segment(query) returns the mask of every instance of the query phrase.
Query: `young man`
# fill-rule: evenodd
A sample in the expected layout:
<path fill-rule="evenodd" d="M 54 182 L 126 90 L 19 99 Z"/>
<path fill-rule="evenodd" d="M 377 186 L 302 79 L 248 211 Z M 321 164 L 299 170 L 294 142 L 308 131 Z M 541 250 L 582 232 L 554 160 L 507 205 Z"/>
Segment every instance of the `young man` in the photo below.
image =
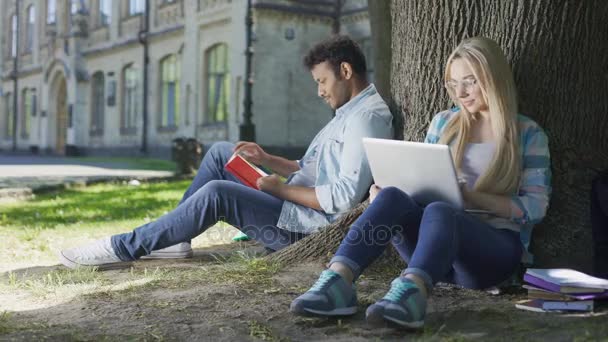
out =
<path fill-rule="evenodd" d="M 215 143 L 206 154 L 195 178 L 178 206 L 167 214 L 130 232 L 102 239 L 85 246 L 62 251 L 60 257 L 62 264 L 71 268 L 82 266 L 102 266 L 132 261 L 147 255 L 181 257 L 193 255 L 188 242 L 222 219 L 272 250 L 279 250 L 332 222 L 363 199 L 372 181 L 372 177 L 362 146 L 362 137 L 392 138 L 392 115 L 373 85 L 367 81 L 365 57 L 356 43 L 346 36 L 337 36 L 320 43 L 311 49 L 304 59 L 305 66 L 310 70 L 318 88 L 318 93 L 336 113 L 335 117 L 318 133 L 301 160 L 294 161 L 268 154 L 257 144 L 250 142 L 240 142 L 235 145 L 227 142 Z M 224 166 L 233 153 L 242 153 L 252 162 L 270 168 L 277 174 L 288 178 L 284 184 L 277 175 L 260 178 L 257 184 L 260 190 L 253 189 L 244 185 L 224 170 Z"/>

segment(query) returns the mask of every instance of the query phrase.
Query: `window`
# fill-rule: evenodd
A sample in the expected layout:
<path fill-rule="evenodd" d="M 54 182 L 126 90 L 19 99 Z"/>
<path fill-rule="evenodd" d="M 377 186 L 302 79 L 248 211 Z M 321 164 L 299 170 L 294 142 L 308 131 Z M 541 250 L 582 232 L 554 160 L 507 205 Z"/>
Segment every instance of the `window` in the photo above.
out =
<path fill-rule="evenodd" d="M 77 14 L 79 9 L 79 0 L 71 0 L 70 3 L 70 14 L 73 15 Z"/>
<path fill-rule="evenodd" d="M 105 101 L 105 97 L 104 93 L 105 89 L 104 74 L 100 70 L 93 75 L 92 80 L 92 89 L 91 114 L 90 135 L 103 135 L 104 119 Z"/>
<path fill-rule="evenodd" d="M 26 32 L 25 51 L 30 52 L 31 52 L 33 48 L 35 28 L 36 16 L 35 11 L 35 7 L 32 5 L 30 5 L 27 10 L 27 21 Z"/>
<path fill-rule="evenodd" d="M 15 58 L 17 55 L 17 25 L 18 27 L 17 20 L 17 15 L 13 15 L 11 19 L 11 57 Z"/>
<path fill-rule="evenodd" d="M 207 60 L 206 75 L 207 79 L 206 84 L 206 100 L 205 123 L 223 122 L 227 120 L 228 112 L 228 103 L 230 87 L 230 76 L 228 66 L 228 48 L 227 44 L 219 44 L 210 48 L 206 53 L 206 62 Z"/>
<path fill-rule="evenodd" d="M 55 24 L 56 20 L 56 0 L 47 0 L 47 16 L 46 20 L 47 24 Z"/>
<path fill-rule="evenodd" d="M 29 138 L 31 129 L 31 117 L 35 116 L 36 110 L 36 93 L 35 89 L 23 89 L 23 109 L 21 117 L 21 136 L 25 139 Z"/>
<path fill-rule="evenodd" d="M 13 137 L 13 121 L 14 117 L 13 108 L 13 100 L 12 95 L 11 93 L 7 93 L 4 98 L 4 110 L 6 117 L 5 136 L 8 140 L 9 139 Z"/>
<path fill-rule="evenodd" d="M 161 113 L 162 113 L 160 125 L 162 127 L 177 127 L 179 120 L 179 92 L 181 68 L 180 62 L 176 54 L 174 54 L 164 58 L 161 62 Z"/>
<path fill-rule="evenodd" d="M 123 91 L 122 112 L 121 127 L 125 131 L 129 131 L 136 128 L 136 122 L 138 107 L 137 88 L 138 90 L 138 77 L 136 69 L 131 64 L 130 66 L 125 67 L 123 73 Z"/>
<path fill-rule="evenodd" d="M 129 15 L 134 15 L 142 13 L 145 11 L 145 1 L 147 0 L 129 0 Z"/>
<path fill-rule="evenodd" d="M 112 7 L 112 0 L 99 0 L 99 22 L 101 26 L 106 26 L 110 24 L 111 23 Z"/>

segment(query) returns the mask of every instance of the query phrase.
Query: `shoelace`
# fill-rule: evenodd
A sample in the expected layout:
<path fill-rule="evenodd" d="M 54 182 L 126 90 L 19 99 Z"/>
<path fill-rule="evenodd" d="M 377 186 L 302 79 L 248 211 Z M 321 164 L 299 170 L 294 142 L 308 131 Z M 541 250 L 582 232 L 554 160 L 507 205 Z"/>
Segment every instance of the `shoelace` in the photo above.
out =
<path fill-rule="evenodd" d="M 326 286 L 329 281 L 333 278 L 335 274 L 333 273 L 326 272 L 322 272 L 319 279 L 317 281 L 309 291 L 319 291 Z"/>
<path fill-rule="evenodd" d="M 400 281 L 391 286 L 389 292 L 385 295 L 384 299 L 395 302 L 400 302 L 401 298 L 406 291 L 413 288 L 417 289 L 416 285 L 410 282 L 406 282 Z"/>

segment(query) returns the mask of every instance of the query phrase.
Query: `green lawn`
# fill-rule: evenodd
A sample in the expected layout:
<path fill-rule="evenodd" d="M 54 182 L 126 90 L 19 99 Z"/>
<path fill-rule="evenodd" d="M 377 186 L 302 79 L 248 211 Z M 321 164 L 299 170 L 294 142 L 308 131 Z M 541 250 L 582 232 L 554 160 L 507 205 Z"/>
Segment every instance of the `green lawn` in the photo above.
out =
<path fill-rule="evenodd" d="M 58 192 L 37 195 L 35 199 L 25 202 L 0 204 L 0 240 L 13 248 L 0 248 L 0 258 L 8 264 L 25 262 L 32 263 L 41 262 L 45 264 L 56 261 L 56 251 L 106 236 L 127 231 L 155 219 L 174 208 L 190 183 L 190 180 L 154 183 L 144 183 L 139 186 L 130 186 L 126 183 L 100 184 L 88 187 L 69 189 Z"/>

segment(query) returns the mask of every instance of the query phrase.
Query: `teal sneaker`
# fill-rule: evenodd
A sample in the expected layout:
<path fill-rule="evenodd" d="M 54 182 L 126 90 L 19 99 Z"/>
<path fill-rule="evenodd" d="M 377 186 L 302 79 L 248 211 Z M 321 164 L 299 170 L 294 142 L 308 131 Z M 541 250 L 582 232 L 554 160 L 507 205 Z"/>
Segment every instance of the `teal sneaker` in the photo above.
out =
<path fill-rule="evenodd" d="M 346 283 L 342 277 L 337 273 L 329 269 L 322 272 L 318 280 L 308 291 L 297 298 L 290 304 L 290 311 L 296 314 L 304 315 L 309 314 L 315 314 L 325 316 L 336 316 L 351 315 L 357 313 L 357 303 L 356 292 L 354 286 Z"/>
<path fill-rule="evenodd" d="M 390 290 L 381 300 L 368 307 L 366 314 L 366 319 L 368 323 L 376 325 L 381 323 L 386 320 L 390 321 L 405 327 L 414 329 L 421 328 L 424 324 L 424 319 L 426 311 L 426 299 L 420 291 L 418 287 L 412 280 L 402 277 L 398 277 L 392 281 Z"/>
<path fill-rule="evenodd" d="M 250 240 L 249 236 L 241 232 L 240 231 L 237 235 L 232 238 L 232 241 L 239 242 L 246 241 L 250 241 Z"/>

